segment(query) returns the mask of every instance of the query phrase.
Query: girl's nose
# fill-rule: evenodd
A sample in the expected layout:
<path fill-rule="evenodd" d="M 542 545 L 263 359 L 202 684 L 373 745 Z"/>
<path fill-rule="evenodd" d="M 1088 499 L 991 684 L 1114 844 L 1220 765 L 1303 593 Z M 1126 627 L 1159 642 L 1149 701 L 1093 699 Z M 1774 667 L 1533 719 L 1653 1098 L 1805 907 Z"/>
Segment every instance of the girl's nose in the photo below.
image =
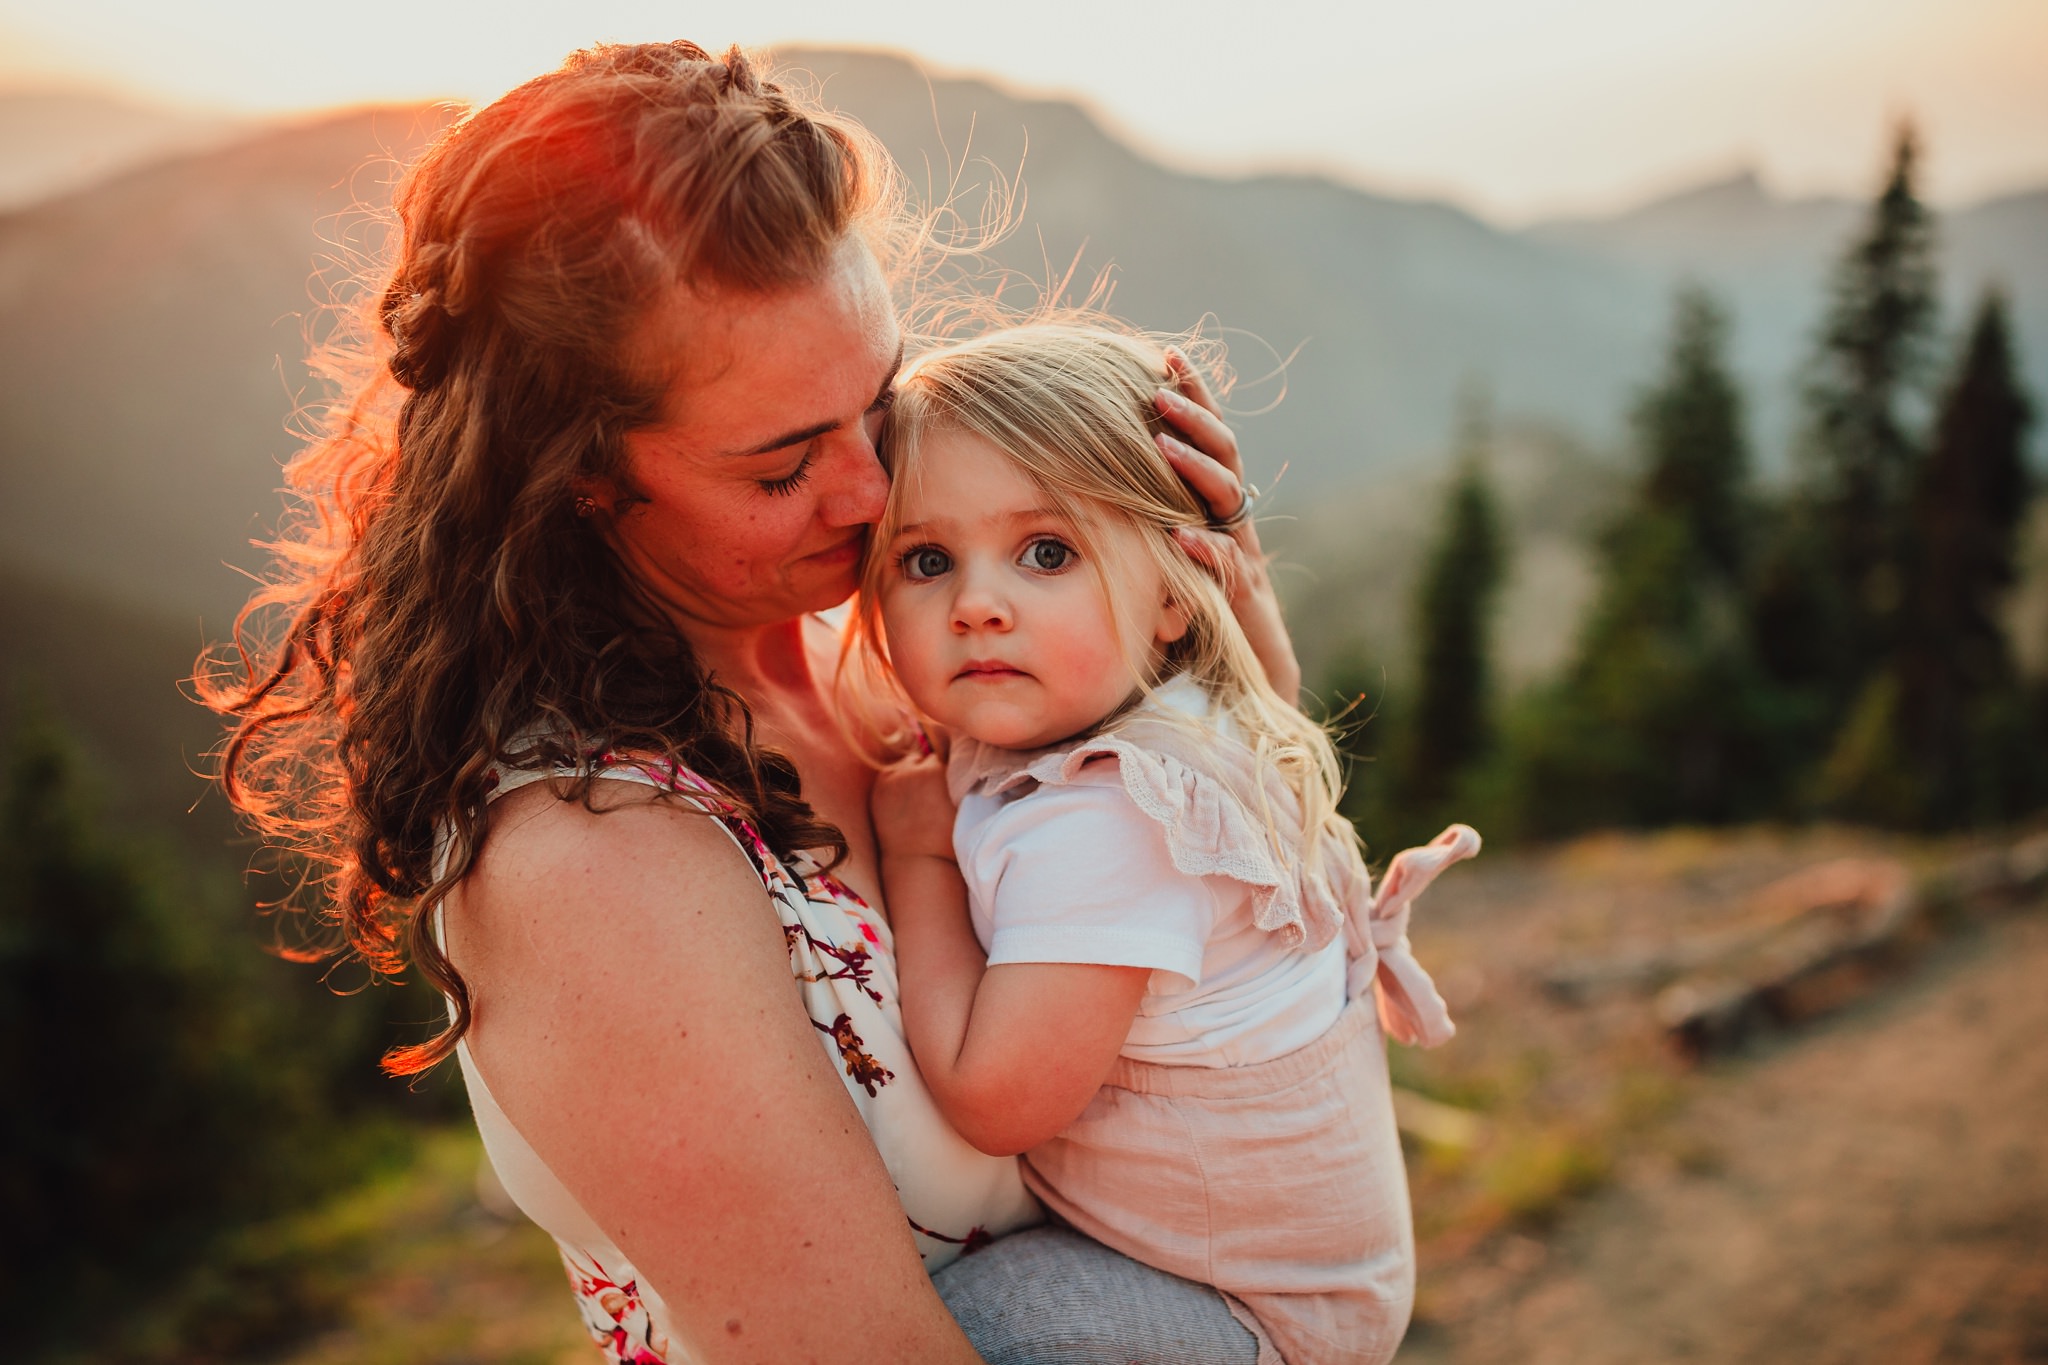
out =
<path fill-rule="evenodd" d="M 1004 596 L 973 571 L 960 571 L 958 590 L 952 602 L 952 626 L 956 634 L 982 630 L 1007 631 L 1013 625 L 1011 608 Z"/>

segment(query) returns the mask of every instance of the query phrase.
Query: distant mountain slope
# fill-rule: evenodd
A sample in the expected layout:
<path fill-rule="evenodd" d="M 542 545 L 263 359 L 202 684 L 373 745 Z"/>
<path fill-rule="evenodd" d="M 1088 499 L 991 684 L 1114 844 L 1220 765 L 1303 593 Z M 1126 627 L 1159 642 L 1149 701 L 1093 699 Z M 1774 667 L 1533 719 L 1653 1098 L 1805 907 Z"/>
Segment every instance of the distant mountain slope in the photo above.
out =
<path fill-rule="evenodd" d="M 427 124 L 417 110 L 359 112 L 270 132 L 224 149 L 161 163 L 0 220 L 0 545 L 25 568 L 78 581 L 92 590 L 223 629 L 247 585 L 222 564 L 251 565 L 248 543 L 277 513 L 280 462 L 296 447 L 284 424 L 305 384 L 301 360 L 311 270 L 355 195 L 382 196 L 376 168 L 362 169 L 379 147 L 400 153 L 418 142 Z"/>
<path fill-rule="evenodd" d="M 173 832 L 196 847 L 218 850 L 232 827 L 225 804 L 195 773 L 204 769 L 203 754 L 217 743 L 223 730 L 215 718 L 180 694 L 178 679 L 189 676 L 202 639 L 194 625 L 164 620 L 0 560 L 0 741 L 11 735 L 25 712 L 56 720 L 83 748 L 95 794 L 121 819 Z"/>
<path fill-rule="evenodd" d="M 120 172 L 176 153 L 222 143 L 236 136 L 242 125 L 224 117 L 182 113 L 90 93 L 49 91 L 0 94 L 0 213 L 100 182 Z"/>
<path fill-rule="evenodd" d="M 1309 495 L 1433 453 L 1448 428 L 1456 390 L 1469 377 L 1484 376 L 1504 409 L 1544 412 L 1596 430 L 1612 429 L 1616 405 L 1636 379 L 1643 346 L 1663 322 L 1653 289 L 1607 263 L 1497 230 L 1447 205 L 1395 200 L 1302 175 L 1222 179 L 1172 172 L 1137 156 L 1071 103 L 1021 98 L 976 80 L 928 78 L 899 57 L 785 49 L 782 61 L 817 74 L 826 101 L 859 117 L 885 141 L 920 190 L 971 158 L 1021 175 L 1027 198 L 1024 226 L 996 254 L 1000 260 L 1038 278 L 1063 271 L 1079 252 L 1084 280 L 1105 264 L 1115 266 L 1114 308 L 1151 327 L 1185 329 L 1209 313 L 1285 355 L 1300 347 L 1281 407 L 1246 423 L 1246 434 L 1266 460 L 1291 462 L 1290 494 Z M 1248 377 L 1270 369 L 1271 355 L 1241 338 L 1236 365 Z M 970 209 L 986 171 L 969 163 L 962 195 Z M 1247 407 L 1271 394 L 1246 392 Z"/>
<path fill-rule="evenodd" d="M 1771 195 L 1753 174 L 1747 173 L 1604 219 L 1554 222 L 1530 229 L 1526 235 L 1629 270 L 1642 282 L 1664 289 L 1686 277 L 1708 283 L 1734 310 L 1737 369 L 1746 380 L 1766 463 L 1774 463 L 1794 423 L 1795 373 L 1808 355 L 1823 308 L 1831 265 L 1865 218 L 1865 205 L 1833 197 L 1784 201 Z M 2048 188 L 1989 201 L 1937 217 L 1939 260 L 1949 328 L 1958 331 L 1985 285 L 2000 282 L 2011 297 L 2028 384 L 2048 403 Z"/>
<path fill-rule="evenodd" d="M 1070 103 L 1025 99 L 976 80 L 928 79 L 905 60 L 873 54 L 787 51 L 783 60 L 816 73 L 826 99 L 873 127 L 920 186 L 964 162 L 965 207 L 986 176 L 972 157 L 1024 172 L 1024 224 L 995 255 L 1039 280 L 1080 254 L 1083 274 L 1116 265 L 1115 308 L 1150 326 L 1185 329 L 1208 313 L 1285 354 L 1300 346 L 1278 409 L 1240 422 L 1259 478 L 1289 465 L 1273 509 L 1315 508 L 1316 535 L 1346 536 L 1342 506 L 1388 474 L 1425 463 L 1442 446 L 1459 384 L 1483 377 L 1505 415 L 1542 419 L 1611 447 L 1632 394 L 1655 370 L 1674 275 L 1694 272 L 1724 287 L 1736 307 L 1737 367 L 1750 379 L 1762 454 L 1779 450 L 1789 419 L 1789 379 L 1815 322 L 1826 265 L 1856 215 L 1853 205 L 1782 205 L 1749 181 L 1711 188 L 1607 221 L 1504 233 L 1446 205 L 1398 201 L 1305 176 L 1216 179 L 1171 171 L 1137 156 Z M 385 189 L 370 159 L 414 147 L 441 114 L 401 108 L 273 129 L 232 146 L 161 162 L 0 219 L 0 546 L 23 567 L 223 629 L 244 585 L 220 563 L 252 564 L 248 543 L 275 515 L 279 464 L 295 447 L 284 425 L 299 391 L 310 276 L 339 209 Z M 1950 277 L 1960 283 L 1996 270 L 2012 282 L 2034 389 L 2048 403 L 2048 261 L 2048 191 L 1946 219 Z M 1238 335 L 1237 366 L 1256 377 L 1271 358 Z M 1308 536 L 1310 523 L 1281 522 L 1274 541 Z M 1272 392 L 1248 386 L 1240 402 L 1255 406 Z"/>

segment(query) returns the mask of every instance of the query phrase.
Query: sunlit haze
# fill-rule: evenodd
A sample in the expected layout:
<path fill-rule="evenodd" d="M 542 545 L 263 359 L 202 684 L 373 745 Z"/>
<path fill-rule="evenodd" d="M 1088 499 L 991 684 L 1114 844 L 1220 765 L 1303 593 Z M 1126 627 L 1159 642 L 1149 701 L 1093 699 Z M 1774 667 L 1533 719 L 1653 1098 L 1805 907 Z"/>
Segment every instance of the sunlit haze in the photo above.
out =
<path fill-rule="evenodd" d="M 380 0 L 314 5 L 251 0 L 174 6 L 136 0 L 0 1 L 0 86 L 92 85 L 181 103 L 266 113 L 370 101 L 491 97 L 592 40 L 687 36 L 710 45 L 847 45 L 904 50 L 943 72 L 990 76 L 1019 89 L 1078 97 L 1129 140 L 1177 166 L 1229 170 L 1278 165 L 1319 170 L 1374 189 L 1449 198 L 1503 223 L 1622 207 L 1650 195 L 1751 166 L 1779 193 L 1861 193 L 1878 173 L 1889 123 L 1909 113 L 1927 133 L 1931 197 L 1950 205 L 2048 181 L 2048 4 L 2038 0 L 1569 0 L 1469 0 L 1436 6 L 1191 0 L 1167 7 L 1084 0 L 1044 0 L 1024 8 L 926 0 L 859 6 L 816 0 L 704 0 L 683 6 L 640 0 L 498 0 L 491 4 Z"/>

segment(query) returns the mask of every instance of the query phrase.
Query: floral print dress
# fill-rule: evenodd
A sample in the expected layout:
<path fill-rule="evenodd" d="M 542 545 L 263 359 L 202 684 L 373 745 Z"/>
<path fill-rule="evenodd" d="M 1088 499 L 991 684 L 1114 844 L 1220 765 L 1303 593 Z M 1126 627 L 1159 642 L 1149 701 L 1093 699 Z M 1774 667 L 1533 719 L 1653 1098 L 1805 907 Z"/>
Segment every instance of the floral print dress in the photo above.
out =
<path fill-rule="evenodd" d="M 890 928 L 859 896 L 804 855 L 779 859 L 751 824 L 731 814 L 714 786 L 690 771 L 606 758 L 600 776 L 661 787 L 716 817 L 760 878 L 786 938 L 792 975 L 807 1013 L 890 1171 L 927 1271 L 933 1272 L 996 1236 L 1039 1220 L 1042 1212 L 1024 1188 L 1015 1159 L 990 1157 L 969 1146 L 942 1118 L 918 1074 L 903 1035 Z M 693 1358 L 671 1329 L 668 1308 L 522 1138 L 492 1097 L 466 1046 L 458 1045 L 458 1057 L 487 1154 L 507 1191 L 526 1213 L 557 1240 L 585 1324 L 608 1360 L 631 1365 L 681 1365 Z M 494 772 L 493 797 L 567 772 L 508 768 Z M 623 1058 L 619 1070 L 632 1072 L 632 1058 Z"/>

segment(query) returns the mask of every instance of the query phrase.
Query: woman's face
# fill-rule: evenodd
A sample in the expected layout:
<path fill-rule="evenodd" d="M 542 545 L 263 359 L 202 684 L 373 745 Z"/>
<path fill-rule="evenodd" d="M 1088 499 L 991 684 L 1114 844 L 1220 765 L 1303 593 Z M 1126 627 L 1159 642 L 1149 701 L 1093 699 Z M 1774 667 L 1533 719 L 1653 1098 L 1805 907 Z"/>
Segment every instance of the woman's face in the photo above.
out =
<path fill-rule="evenodd" d="M 888 485 L 873 444 L 902 355 L 901 339 L 884 280 L 866 246 L 849 238 L 823 279 L 768 296 L 680 289 L 647 323 L 639 342 L 674 374 L 656 424 L 625 436 L 627 483 L 639 498 L 613 520 L 609 536 L 628 573 L 668 608 L 679 626 L 741 627 L 774 623 L 834 605 L 853 592 L 869 529 L 882 513 Z M 590 489 L 601 504 L 619 498 L 620 489 Z"/>

